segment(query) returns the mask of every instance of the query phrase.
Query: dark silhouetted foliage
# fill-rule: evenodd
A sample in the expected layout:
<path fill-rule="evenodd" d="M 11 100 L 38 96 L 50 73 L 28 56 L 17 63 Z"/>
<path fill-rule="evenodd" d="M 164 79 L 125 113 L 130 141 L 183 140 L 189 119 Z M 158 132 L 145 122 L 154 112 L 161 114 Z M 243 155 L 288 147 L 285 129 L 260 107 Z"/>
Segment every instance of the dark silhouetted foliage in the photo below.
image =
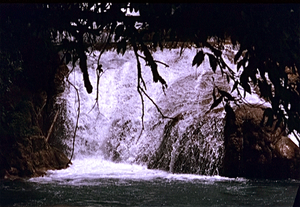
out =
<path fill-rule="evenodd" d="M 196 55 L 191 65 L 199 66 L 207 54 L 213 71 L 220 69 L 222 73 L 234 82 L 233 91 L 242 87 L 246 92 L 251 93 L 251 85 L 257 86 L 262 97 L 271 102 L 273 113 L 288 126 L 290 131 L 295 130 L 300 131 L 300 110 L 299 81 L 291 82 L 287 72 L 298 77 L 300 65 L 300 43 L 299 12 L 300 6 L 296 4 L 185 4 L 111 3 L 79 3 L 69 4 L 0 4 L 0 33 L 1 43 L 0 47 L 1 63 L 1 90 L 5 90 L 8 85 L 20 83 L 19 79 L 28 83 L 42 87 L 47 87 L 47 78 L 51 77 L 52 72 L 46 67 L 39 67 L 50 62 L 48 53 L 62 51 L 66 62 L 72 61 L 74 65 L 78 58 L 87 92 L 91 94 L 92 88 L 89 79 L 86 62 L 86 52 L 102 39 L 103 44 L 98 45 L 98 49 L 102 51 L 109 48 L 108 44 L 112 41 L 116 44 L 117 52 L 124 54 L 129 46 L 135 45 L 144 55 L 146 61 L 153 73 L 153 81 L 166 85 L 165 80 L 158 73 L 156 63 L 153 59 L 150 50 L 158 47 L 162 49 L 170 45 L 177 45 L 178 42 L 183 43 L 183 47 L 190 45 L 200 48 L 205 47 L 210 49 L 212 53 L 204 54 L 201 49 Z M 227 40 L 239 49 L 233 60 L 237 63 L 238 70 L 243 70 L 239 77 L 227 66 L 222 57 L 222 49 Z M 139 16 L 131 16 L 126 14 L 126 9 L 139 12 Z M 229 94 L 222 94 L 224 98 L 230 99 Z M 219 103 L 221 99 L 215 99 L 214 106 Z M 214 38 L 214 43 L 207 40 Z"/>

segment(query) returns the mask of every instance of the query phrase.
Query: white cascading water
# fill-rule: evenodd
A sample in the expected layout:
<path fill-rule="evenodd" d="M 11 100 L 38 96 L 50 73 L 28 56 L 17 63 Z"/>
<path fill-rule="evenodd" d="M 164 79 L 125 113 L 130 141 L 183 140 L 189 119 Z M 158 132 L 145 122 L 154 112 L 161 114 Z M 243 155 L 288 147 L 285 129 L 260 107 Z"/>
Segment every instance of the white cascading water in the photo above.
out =
<path fill-rule="evenodd" d="M 100 79 L 98 95 L 99 99 L 96 103 L 97 83 L 96 71 L 99 52 L 90 53 L 88 60 L 88 70 L 91 83 L 93 87 L 93 92 L 88 94 L 83 84 L 83 77 L 77 65 L 69 77 L 69 81 L 75 85 L 80 95 L 80 116 L 75 143 L 73 164 L 68 169 L 57 171 L 49 171 L 44 180 L 52 180 L 66 178 L 79 182 L 87 176 L 92 178 L 107 177 L 133 178 L 170 177 L 174 176 L 194 178 L 198 175 L 175 175 L 164 171 L 147 169 L 150 157 L 154 156 L 163 140 L 165 126 L 171 120 L 162 118 L 156 108 L 148 98 L 144 96 L 145 115 L 144 120 L 145 128 L 140 137 L 142 126 L 142 104 L 140 96 L 137 91 L 137 64 L 133 51 L 129 50 L 123 56 L 115 51 L 108 51 L 101 56 L 100 62 L 104 71 Z M 206 113 L 212 103 L 213 77 L 217 86 L 228 90 L 231 85 L 227 83 L 226 78 L 221 76 L 219 70 L 216 74 L 212 72 L 207 55 L 199 68 L 192 67 L 192 61 L 198 49 L 185 49 L 180 56 L 180 49 L 157 51 L 153 53 L 154 59 L 166 63 L 169 67 L 158 63 L 158 70 L 161 76 L 166 80 L 168 87 L 164 93 L 160 83 L 153 83 L 151 69 L 145 66 L 145 62 L 141 59 L 143 77 L 147 86 L 147 93 L 160 108 L 165 116 L 173 117 L 177 116 L 182 117 L 176 125 L 176 137 L 172 144 L 168 172 L 176 172 L 174 165 L 180 151 L 184 152 L 188 147 L 183 150 L 179 146 L 185 136 L 189 136 L 189 126 L 200 125 L 196 121 Z M 203 122 L 200 131 L 205 140 L 199 147 L 205 147 L 208 152 L 200 151 L 199 159 L 208 162 L 204 167 L 211 168 L 209 172 L 205 169 L 196 169 L 195 174 L 212 175 L 219 180 L 217 165 L 213 160 L 221 159 L 223 139 L 215 135 L 217 130 L 222 135 L 222 122 L 212 126 L 210 121 L 205 126 Z M 68 86 L 60 99 L 66 100 L 68 126 L 73 130 L 76 123 L 78 104 L 76 92 L 73 87 Z M 229 47 L 226 51 L 224 58 L 227 64 L 235 70 L 235 65 L 230 61 L 236 51 Z M 246 95 L 247 102 L 257 103 L 262 101 L 256 96 Z M 222 119 L 226 114 L 220 110 L 215 116 Z M 66 144 L 71 147 L 73 139 L 69 137 Z M 212 117 L 208 116 L 208 121 Z"/>
<path fill-rule="evenodd" d="M 77 66 L 68 79 L 79 89 L 80 97 L 80 111 L 79 128 L 77 132 L 75 150 L 75 158 L 95 156 L 99 156 L 103 155 L 104 146 L 111 136 L 116 136 L 119 131 L 119 136 L 131 134 L 133 139 L 128 141 L 129 137 L 122 137 L 128 142 L 126 148 L 131 147 L 130 154 L 121 156 L 127 156 L 127 159 L 133 159 L 135 149 L 139 144 L 143 136 L 138 140 L 142 127 L 141 117 L 142 115 L 142 104 L 140 96 L 137 91 L 137 77 L 136 60 L 133 52 L 128 50 L 124 56 L 116 54 L 116 51 L 109 51 L 102 55 L 100 63 L 104 71 L 100 79 L 98 104 L 94 107 L 96 95 L 96 86 L 97 78 L 96 73 L 98 53 L 90 55 L 88 62 L 89 74 L 93 89 L 92 94 L 87 94 L 83 82 L 82 74 Z M 196 51 L 189 53 L 184 53 L 180 58 L 178 50 L 169 51 L 165 49 L 164 53 L 160 51 L 154 54 L 154 58 L 164 62 L 170 66 L 167 68 L 158 64 L 160 73 L 170 86 L 180 78 L 187 76 L 191 76 L 196 83 L 196 69 L 191 67 L 192 56 Z M 162 110 L 167 107 L 167 103 L 161 104 L 160 100 L 166 99 L 161 86 L 159 83 L 153 83 L 151 71 L 149 67 L 143 67 L 143 77 L 147 86 L 147 93 L 159 106 Z M 67 99 L 68 117 L 75 128 L 78 104 L 75 90 L 70 86 L 64 93 L 62 98 Z M 147 123 L 153 119 L 160 116 L 156 109 L 149 99 L 144 95 L 145 114 L 144 118 L 145 128 L 149 127 Z M 72 145 L 72 139 L 70 139 L 69 147 Z M 179 101 L 183 97 L 176 97 Z M 164 115 L 172 116 L 169 113 Z M 167 88 L 167 98 L 169 93 Z M 141 60 L 142 65 L 144 60 Z"/>

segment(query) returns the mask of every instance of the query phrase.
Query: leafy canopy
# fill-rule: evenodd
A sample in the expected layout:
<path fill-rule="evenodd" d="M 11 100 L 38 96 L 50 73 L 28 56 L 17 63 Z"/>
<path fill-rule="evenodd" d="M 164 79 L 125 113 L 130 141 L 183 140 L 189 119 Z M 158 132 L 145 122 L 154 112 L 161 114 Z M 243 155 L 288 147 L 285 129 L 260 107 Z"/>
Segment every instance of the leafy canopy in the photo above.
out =
<path fill-rule="evenodd" d="M 78 59 L 87 92 L 91 93 L 93 89 L 89 80 L 86 61 L 86 52 L 90 48 L 97 48 L 102 53 L 109 48 L 110 42 L 116 45 L 117 52 L 124 54 L 128 46 L 132 47 L 136 54 L 138 74 L 138 90 L 142 93 L 145 89 L 139 59 L 143 58 L 151 68 L 154 82 L 159 82 L 166 88 L 166 81 L 158 74 L 157 63 L 153 58 L 150 50 L 158 47 L 162 49 L 168 46 L 176 46 L 179 41 L 183 48 L 191 45 L 200 49 L 193 60 L 192 65 L 199 66 L 207 54 L 213 71 L 219 69 L 228 79 L 234 81 L 233 90 L 237 90 L 241 87 L 247 92 L 251 93 L 251 85 L 257 87 L 262 97 L 271 103 L 273 113 L 279 121 L 287 125 L 290 131 L 295 130 L 300 131 L 300 114 L 299 76 L 298 71 L 300 67 L 300 32 L 299 28 L 300 6 L 296 4 L 173 4 L 123 3 L 119 4 L 111 3 L 77 3 L 73 4 L 0 4 L 0 33 L 1 43 L 0 48 L 2 67 L 7 69 L 1 72 L 1 83 L 6 84 L 14 82 L 16 65 L 22 64 L 25 73 L 30 78 L 36 70 L 31 71 L 28 62 L 40 62 L 51 51 L 63 51 L 65 62 L 73 61 L 73 65 Z M 237 69 L 242 71 L 240 76 L 227 66 L 222 57 L 222 48 L 227 41 L 240 47 L 233 60 L 237 63 Z M 220 99 L 215 98 L 214 106 L 221 102 L 223 98 L 228 103 L 234 99 L 228 94 L 223 92 Z M 28 51 L 39 51 L 34 59 L 28 55 Z M 200 48 L 208 47 L 212 53 L 204 53 Z M 140 12 L 138 16 L 130 16 L 127 11 L 134 12 Z M 216 41 L 215 45 L 208 41 L 212 36 Z M 48 72 L 41 69 L 40 73 Z M 42 44 L 43 51 L 39 50 Z M 144 56 L 138 54 L 139 50 Z M 8 62 L 2 62 L 9 58 Z"/>

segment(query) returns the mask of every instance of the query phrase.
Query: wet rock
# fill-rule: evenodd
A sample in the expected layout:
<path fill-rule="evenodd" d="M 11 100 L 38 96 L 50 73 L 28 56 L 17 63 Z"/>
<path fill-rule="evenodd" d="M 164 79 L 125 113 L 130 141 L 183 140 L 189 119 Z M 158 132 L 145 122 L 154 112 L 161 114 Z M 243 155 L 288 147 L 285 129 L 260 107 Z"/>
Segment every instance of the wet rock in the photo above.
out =
<path fill-rule="evenodd" d="M 30 177 L 39 176 L 45 174 L 45 171 L 51 169 L 62 169 L 68 166 L 69 159 L 59 149 L 53 148 L 46 142 L 45 137 L 41 136 L 34 136 L 27 139 L 23 142 L 18 142 L 13 146 L 8 146 L 7 148 L 3 148 L 0 159 L 1 165 L 1 177 L 9 179 L 14 179 L 19 177 L 23 178 L 26 177 Z"/>
<path fill-rule="evenodd" d="M 267 123 L 268 120 L 264 117 L 264 111 L 269 109 L 258 107 L 242 106 L 235 111 L 235 115 L 227 115 L 224 136 L 225 153 L 224 158 L 224 167 L 222 175 L 230 177 L 268 178 L 273 179 L 284 179 L 289 178 L 300 179 L 300 150 L 287 136 L 284 126 L 281 124 L 277 125 L 277 120 L 273 121 L 270 126 Z"/>
<path fill-rule="evenodd" d="M 180 114 L 166 124 L 164 128 L 164 132 L 162 142 L 154 154 L 150 159 L 148 163 L 148 168 L 153 169 L 159 169 L 175 173 L 184 173 L 206 175 L 218 175 L 220 167 L 222 166 L 223 148 L 223 118 L 213 115 L 213 116 L 194 117 L 191 122 L 187 121 L 190 117 L 187 115 Z"/>
<path fill-rule="evenodd" d="M 61 169 L 67 167 L 69 160 L 64 153 L 58 149 L 53 147 L 47 142 L 45 138 L 48 134 L 54 136 L 49 129 L 53 122 L 53 111 L 55 114 L 56 99 L 57 95 L 62 91 L 63 78 L 68 71 L 66 67 L 60 66 L 57 70 L 56 77 L 45 75 L 48 82 L 43 84 L 22 82 L 11 86 L 11 90 L 7 90 L 1 97 L 4 101 L 0 101 L 0 110 L 1 114 L 0 127 L 0 178 L 12 179 L 23 178 L 44 175 L 46 170 L 53 169 Z M 57 64 L 54 64 L 51 69 L 54 71 Z"/>
<path fill-rule="evenodd" d="M 64 64 L 60 65 L 57 69 L 56 74 L 55 72 L 54 83 L 55 93 L 58 94 L 62 93 L 65 89 L 65 84 L 64 79 L 67 75 L 69 71 L 69 68 Z"/>

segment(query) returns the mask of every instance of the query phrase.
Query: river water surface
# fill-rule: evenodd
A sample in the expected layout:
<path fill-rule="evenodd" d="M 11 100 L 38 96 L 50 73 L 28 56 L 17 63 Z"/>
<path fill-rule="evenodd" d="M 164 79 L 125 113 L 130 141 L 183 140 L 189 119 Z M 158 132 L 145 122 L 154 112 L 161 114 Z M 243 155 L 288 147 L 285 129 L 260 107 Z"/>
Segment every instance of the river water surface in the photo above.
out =
<path fill-rule="evenodd" d="M 269 180 L 252 180 L 241 178 L 228 178 L 217 176 L 205 176 L 186 174 L 173 174 L 157 170 L 149 170 L 143 166 L 118 163 L 114 163 L 96 158 L 91 158 L 80 160 L 74 160 L 73 165 L 68 169 L 57 171 L 49 171 L 45 177 L 34 178 L 24 181 L 1 181 L 0 186 L 1 206 L 292 206 L 300 182 L 293 180 L 285 180 L 281 181 Z"/>

